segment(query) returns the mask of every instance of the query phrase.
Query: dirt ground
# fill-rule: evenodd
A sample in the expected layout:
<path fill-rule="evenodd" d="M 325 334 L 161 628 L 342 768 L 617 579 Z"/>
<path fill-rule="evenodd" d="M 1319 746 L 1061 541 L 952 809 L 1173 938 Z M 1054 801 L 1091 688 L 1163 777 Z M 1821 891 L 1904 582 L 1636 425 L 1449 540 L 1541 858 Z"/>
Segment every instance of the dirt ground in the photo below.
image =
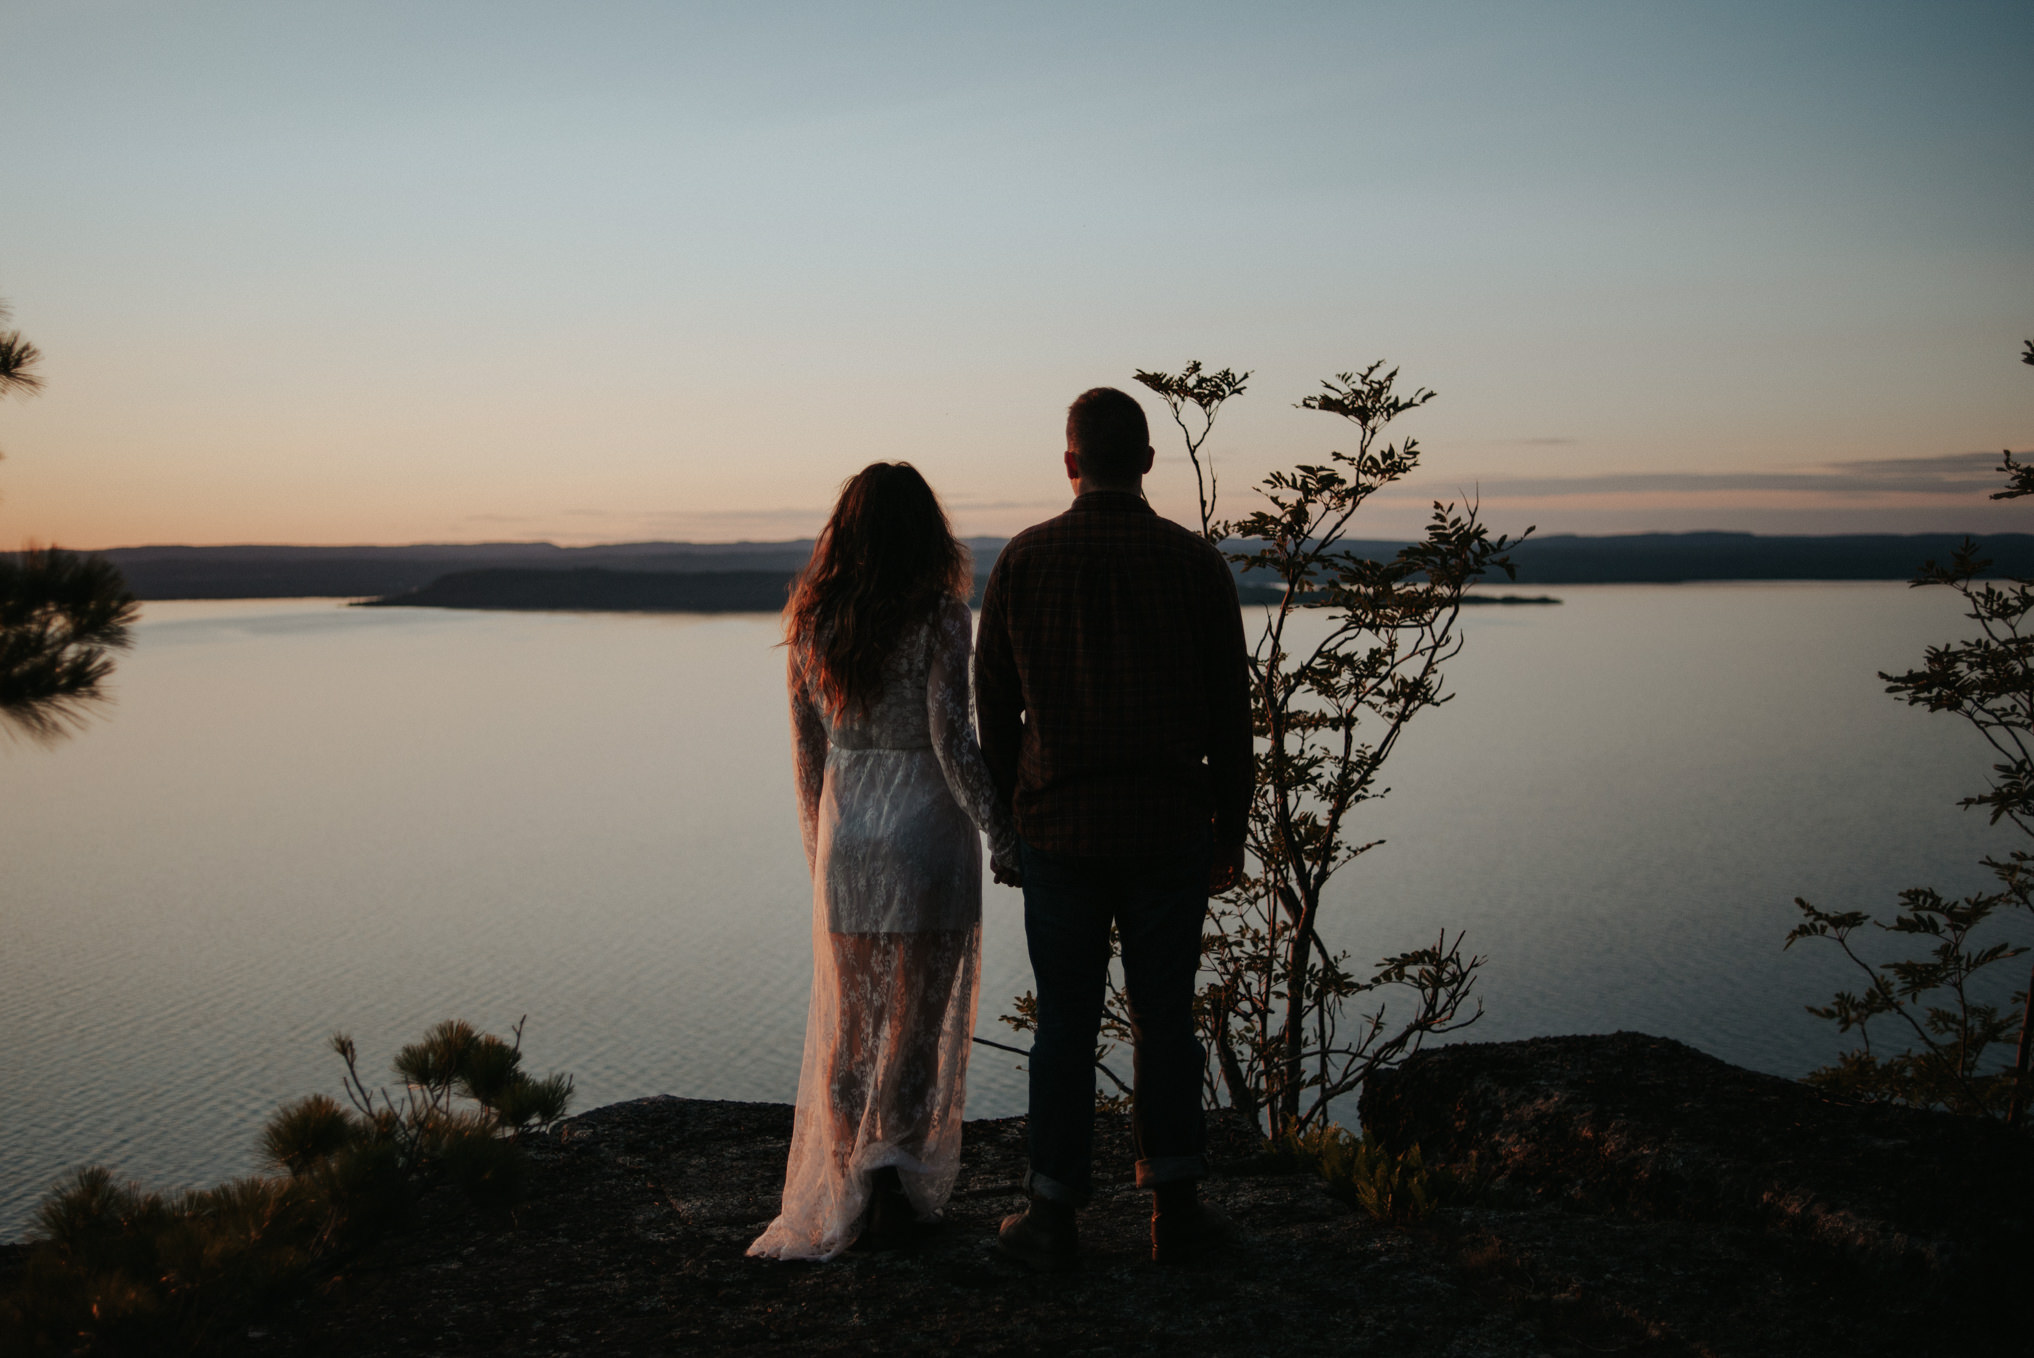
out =
<path fill-rule="evenodd" d="M 535 1142 L 531 1196 L 511 1213 L 480 1215 L 445 1192 L 426 1200 L 418 1225 L 323 1274 L 310 1293 L 229 1338 L 233 1355 L 867 1354 L 1234 1355 L 1338 1354 L 1483 1356 L 1608 1354 L 1769 1355 L 1976 1354 L 1994 1350 L 1980 1332 L 1949 1333 L 1950 1309 L 1739 1228 L 1619 1217 L 1485 1195 L 1445 1207 L 1413 1231 L 1385 1227 L 1334 1198 L 1316 1177 L 1264 1151 L 1246 1125 L 1218 1122 L 1206 1197 L 1236 1219 L 1246 1238 L 1224 1259 L 1186 1270 L 1148 1261 L 1147 1197 L 1133 1189 L 1127 1123 L 1119 1116 L 1099 1119 L 1096 1202 L 1081 1217 L 1084 1267 L 1072 1275 L 1033 1277 L 992 1250 L 996 1221 L 1021 1205 L 1022 1119 L 970 1122 L 960 1181 L 944 1223 L 905 1254 L 851 1253 L 825 1266 L 750 1260 L 742 1251 L 774 1214 L 792 1124 L 789 1107 L 661 1097 L 594 1109 Z"/>

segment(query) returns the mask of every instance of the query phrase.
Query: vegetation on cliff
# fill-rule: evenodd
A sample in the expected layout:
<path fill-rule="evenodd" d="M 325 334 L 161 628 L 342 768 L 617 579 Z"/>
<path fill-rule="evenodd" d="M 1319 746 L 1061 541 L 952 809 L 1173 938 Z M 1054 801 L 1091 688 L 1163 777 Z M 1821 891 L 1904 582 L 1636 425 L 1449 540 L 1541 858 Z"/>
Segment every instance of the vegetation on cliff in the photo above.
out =
<path fill-rule="evenodd" d="M 1860 991 L 1840 991 L 1829 1004 L 1808 1009 L 1858 1037 L 1861 1045 L 1807 1078 L 1826 1089 L 1862 1098 L 2004 1119 L 2011 1127 L 2021 1124 L 2034 1082 L 2034 981 L 2001 1004 L 1992 970 L 2030 951 L 1998 935 L 2003 920 L 2034 915 L 2034 852 L 2016 847 L 1983 861 L 1999 888 L 1951 900 L 1930 886 L 1907 889 L 1891 922 L 1880 922 L 1864 911 L 1827 912 L 1797 897 L 1803 918 L 1785 942 L 1822 937 L 1834 942 L 1865 979 Z M 1998 756 L 1986 789 L 1959 803 L 2034 838 L 2034 580 L 2010 576 L 1996 580 L 1976 541 L 1965 538 L 1946 564 L 1926 561 L 1912 586 L 1948 588 L 1960 596 L 1977 633 L 1968 640 L 1927 648 L 1922 666 L 1900 674 L 1880 673 L 1890 693 L 1911 705 L 1962 716 Z M 1852 942 L 1865 927 L 1926 945 L 1925 955 L 1875 963 Z M 2007 500 L 2034 495 L 2034 470 L 2006 451 L 1999 468 L 2007 484 L 1989 498 Z M 1874 1045 L 1873 1024 L 1882 1020 L 1905 1040 Z M 2034 341 L 2028 342 L 2021 361 L 2034 365 Z M 2012 1044 L 2011 1057 L 1994 1054 Z"/>
<path fill-rule="evenodd" d="M 1723 1063 L 1666 1040 L 1628 1034 L 1430 1049 L 1371 1085 L 1379 1142 L 1429 1141 L 1428 1173 L 1455 1176 L 1413 1225 L 1394 1225 L 1356 1207 L 1347 1186 L 1274 1149 L 1233 1110 L 1211 1116 L 1207 1195 L 1239 1225 L 1243 1243 L 1213 1267 L 1155 1267 L 1128 1117 L 1097 1115 L 1094 1203 L 1082 1214 L 1083 1270 L 1035 1277 L 990 1249 L 998 1219 L 1020 1201 L 1026 1153 L 1022 1118 L 970 1122 L 946 1219 L 905 1252 L 850 1253 L 821 1268 L 743 1257 L 776 1208 L 794 1120 L 791 1107 L 656 1097 L 596 1109 L 527 1139 L 530 1191 L 512 1212 L 472 1213 L 446 1183 L 418 1203 L 413 1226 L 313 1266 L 283 1302 L 218 1335 L 220 1358 L 353 1358 L 381 1354 L 487 1358 L 579 1352 L 622 1358 L 680 1353 L 929 1355 L 1343 1353 L 1421 1358 L 1579 1358 L 1598 1353 L 1831 1358 L 1982 1352 L 2017 1291 L 1961 1292 L 1942 1265 L 1979 1250 L 2008 1272 L 2025 1253 L 2026 1164 L 2002 1126 L 1942 1114 L 1858 1105 Z"/>
<path fill-rule="evenodd" d="M 1356 832 L 1362 807 L 1386 793 L 1381 771 L 1413 717 L 1448 700 L 1443 667 L 1461 650 L 1460 611 L 1470 586 L 1495 570 L 1510 574 L 1509 537 L 1492 537 L 1474 507 L 1435 503 L 1424 537 L 1379 560 L 1351 545 L 1350 528 L 1369 499 L 1417 470 L 1422 455 L 1416 438 L 1388 439 L 1388 426 L 1434 399 L 1429 389 L 1401 390 L 1397 371 L 1380 363 L 1327 380 L 1298 406 L 1354 425 L 1355 447 L 1265 476 L 1249 513 L 1221 519 L 1218 472 L 1207 442 L 1222 406 L 1245 391 L 1249 374 L 1191 364 L 1177 373 L 1139 371 L 1136 379 L 1166 402 L 1195 473 L 1201 531 L 1249 578 L 1277 580 L 1281 598 L 1267 609 L 1249 657 L 1258 768 L 1246 840 L 1251 864 L 1240 884 L 1214 901 L 1204 944 L 1200 1023 L 1210 1055 L 1208 1098 L 1235 1108 L 1276 1138 L 1326 1125 L 1330 1103 L 1417 1049 L 1424 1038 L 1472 1023 L 1479 1009 L 1467 1009 L 1481 959 L 1463 952 L 1460 933 L 1383 959 L 1367 976 L 1346 966 L 1350 954 L 1321 935 L 1321 910 L 1337 874 L 1377 844 Z M 1326 627 L 1297 625 L 1303 605 L 1324 612 Z M 1404 995 L 1410 1012 L 1391 1012 L 1384 997 Z"/>
<path fill-rule="evenodd" d="M 523 1140 L 563 1118 L 573 1090 L 569 1076 L 534 1077 L 522 1069 L 520 1021 L 507 1041 L 457 1020 L 440 1023 L 397 1053 L 391 1071 L 404 1082 L 399 1096 L 363 1082 L 353 1041 L 343 1034 L 333 1036 L 349 1106 L 317 1093 L 283 1105 L 260 1130 L 262 1159 L 280 1174 L 249 1176 L 203 1190 L 163 1193 L 121 1181 L 104 1166 L 83 1166 L 42 1201 L 18 1279 L 0 1297 L 0 1349 L 29 1354 L 156 1354 L 209 1348 L 252 1310 L 289 1292 L 317 1265 L 409 1220 L 419 1196 L 443 1182 L 483 1209 L 505 1206 L 524 1192 L 528 1165 Z"/>

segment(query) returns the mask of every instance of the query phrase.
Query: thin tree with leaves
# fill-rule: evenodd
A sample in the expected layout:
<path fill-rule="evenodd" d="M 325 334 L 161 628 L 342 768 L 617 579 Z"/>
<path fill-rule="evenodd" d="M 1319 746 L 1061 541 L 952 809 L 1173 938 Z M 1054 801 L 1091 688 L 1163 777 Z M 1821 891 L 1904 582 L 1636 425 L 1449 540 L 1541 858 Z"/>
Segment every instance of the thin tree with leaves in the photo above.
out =
<path fill-rule="evenodd" d="M 116 567 L 101 558 L 82 556 L 52 548 L 31 548 L 13 556 L 0 556 L 0 721 L 33 738 L 48 741 L 76 726 L 106 696 L 103 685 L 114 667 L 113 652 L 131 645 L 131 627 L 139 608 Z M 0 330 L 0 397 L 33 395 L 42 389 L 39 349 L 16 330 Z M 0 302 L 0 323 L 10 319 L 10 310 Z"/>
<path fill-rule="evenodd" d="M 2034 978 L 2002 1008 L 1980 974 L 2031 951 L 2028 947 L 1979 936 L 1988 923 L 2017 911 L 2034 913 L 2034 853 L 2016 847 L 1983 860 L 1999 887 L 1953 901 L 1924 886 L 1901 892 L 1901 907 L 1889 924 L 1860 911 L 1829 912 L 1796 898 L 1804 919 L 1787 936 L 1786 947 L 1805 938 L 1831 939 L 1865 978 L 1860 992 L 1840 991 L 1827 1006 L 1809 1006 L 1809 1012 L 1859 1036 L 1860 1046 L 1809 1076 L 1810 1081 L 1855 1096 L 2022 1122 L 2034 1085 Z M 1987 789 L 1959 801 L 2034 838 L 2034 580 L 1991 576 L 1991 564 L 1966 537 L 1946 564 L 1926 561 L 1911 587 L 1948 587 L 1960 596 L 1977 633 L 1968 640 L 1926 648 L 1922 666 L 1900 674 L 1880 673 L 1889 693 L 1914 706 L 1961 716 L 1984 738 L 1996 756 Z M 1861 955 L 1851 940 L 1866 927 L 1928 943 L 1926 955 L 1875 964 Z M 1998 469 L 2006 483 L 1988 498 L 2008 501 L 2034 495 L 2034 466 L 2018 461 L 2008 449 Z M 1874 1044 L 1872 1025 L 1883 1019 L 1912 1042 L 1893 1049 Z M 1998 1064 L 1993 1050 L 2014 1040 L 2018 1042 L 2010 1065 Z M 2034 366 L 2034 340 L 2028 340 L 2020 361 Z"/>
<path fill-rule="evenodd" d="M 1322 914 L 1340 871 L 1379 843 L 1354 833 L 1362 806 L 1386 794 L 1380 773 L 1413 717 L 1448 700 L 1442 670 L 1463 646 L 1458 614 L 1467 588 L 1492 570 L 1513 571 L 1506 553 L 1516 540 L 1491 536 L 1474 507 L 1435 503 L 1424 535 L 1385 561 L 1367 559 L 1345 545 L 1351 523 L 1369 499 L 1418 468 L 1417 440 L 1387 441 L 1386 426 L 1435 398 L 1429 389 L 1402 390 L 1382 362 L 1324 382 L 1299 408 L 1339 417 L 1355 427 L 1355 448 L 1267 475 L 1256 487 L 1261 504 L 1237 520 L 1219 518 L 1219 486 L 1207 441 L 1224 403 L 1245 392 L 1250 374 L 1192 363 L 1177 373 L 1137 371 L 1136 379 L 1166 402 L 1194 468 L 1202 532 L 1246 575 L 1278 580 L 1282 599 L 1267 610 L 1249 659 L 1258 750 L 1255 793 L 1246 839 L 1254 869 L 1213 903 L 1202 953 L 1208 978 L 1199 999 L 1200 1025 L 1212 1055 L 1208 1093 L 1247 1114 L 1276 1138 L 1326 1123 L 1330 1102 L 1357 1089 L 1370 1073 L 1410 1056 L 1425 1038 L 1475 1022 L 1482 1006 L 1467 1009 L 1482 958 L 1463 954 L 1461 933 L 1382 960 L 1367 978 L 1347 968 L 1348 953 L 1322 936 Z M 1411 1014 L 1388 1013 L 1385 992 L 1409 993 Z M 1352 1021 L 1344 1017 L 1352 1001 L 1366 1006 Z"/>

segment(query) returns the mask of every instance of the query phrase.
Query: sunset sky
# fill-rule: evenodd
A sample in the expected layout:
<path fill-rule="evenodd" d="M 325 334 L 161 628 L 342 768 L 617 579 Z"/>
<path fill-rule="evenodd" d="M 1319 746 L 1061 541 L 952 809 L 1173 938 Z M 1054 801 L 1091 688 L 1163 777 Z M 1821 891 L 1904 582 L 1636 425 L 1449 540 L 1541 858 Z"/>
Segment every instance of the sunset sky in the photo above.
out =
<path fill-rule="evenodd" d="M 1586 532 L 1711 528 L 1811 532 L 2034 529 L 2029 503 L 1986 504 L 1998 450 L 2034 448 L 2034 370 L 2017 362 L 2034 311 L 2034 6 L 2018 3 L 1475 4 L 584 4 L 0 0 L 0 295 L 45 354 L 43 395 L 0 403 L 0 539 L 95 547 L 164 543 L 785 538 L 814 531 L 842 477 L 877 457 L 918 463 L 969 533 L 1007 533 L 1060 508 L 1063 407 L 1080 389 L 1196 358 L 1257 373 L 1213 442 L 1236 508 L 1249 477 L 1348 442 L 1336 420 L 1292 408 L 1322 377 L 1384 357 L 1441 395 L 1404 425 L 1428 450 L 1420 482 L 1377 507 L 1364 537 L 1410 530 L 1430 497 L 1477 493 L 1497 527 Z M 1185 517 L 1192 481 L 1162 429 L 1153 501 Z"/>

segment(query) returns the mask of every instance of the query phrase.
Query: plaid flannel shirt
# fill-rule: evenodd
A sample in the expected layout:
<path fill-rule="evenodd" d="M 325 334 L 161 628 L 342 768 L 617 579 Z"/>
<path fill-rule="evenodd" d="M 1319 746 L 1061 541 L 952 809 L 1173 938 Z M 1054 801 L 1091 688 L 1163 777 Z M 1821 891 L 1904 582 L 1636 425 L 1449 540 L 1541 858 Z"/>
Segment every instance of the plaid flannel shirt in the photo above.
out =
<path fill-rule="evenodd" d="M 980 743 L 999 795 L 1009 800 L 1020 835 L 1038 849 L 1088 858 L 1149 853 L 1181 846 L 1210 824 L 1218 849 L 1242 843 L 1253 778 L 1251 715 L 1243 628 L 1234 580 L 1219 553 L 1200 536 L 1160 516 L 1135 492 L 1082 493 L 1066 513 L 1018 534 L 995 563 L 984 592 L 975 667 Z"/>

